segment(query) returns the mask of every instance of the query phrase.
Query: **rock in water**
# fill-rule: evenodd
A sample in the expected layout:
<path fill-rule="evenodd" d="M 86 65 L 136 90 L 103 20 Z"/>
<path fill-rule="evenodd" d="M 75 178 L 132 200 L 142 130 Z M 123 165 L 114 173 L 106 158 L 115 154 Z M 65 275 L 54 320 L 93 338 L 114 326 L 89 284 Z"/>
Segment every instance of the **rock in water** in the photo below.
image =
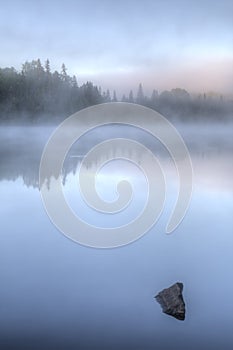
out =
<path fill-rule="evenodd" d="M 185 305 L 182 294 L 183 288 L 183 284 L 178 282 L 166 289 L 165 289 L 158 293 L 155 297 L 158 303 L 161 305 L 163 312 L 174 317 L 179 320 L 184 320 L 185 318 Z"/>

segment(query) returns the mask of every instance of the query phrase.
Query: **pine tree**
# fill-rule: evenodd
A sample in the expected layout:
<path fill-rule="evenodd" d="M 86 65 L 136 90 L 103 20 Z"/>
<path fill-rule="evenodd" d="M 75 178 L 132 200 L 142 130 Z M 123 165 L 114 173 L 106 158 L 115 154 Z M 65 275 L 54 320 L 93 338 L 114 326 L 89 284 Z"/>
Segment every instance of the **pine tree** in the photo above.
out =
<path fill-rule="evenodd" d="M 130 103 L 134 103 L 133 91 L 131 90 L 130 89 L 129 97 L 129 101 Z"/>
<path fill-rule="evenodd" d="M 121 102 L 122 101 L 123 102 L 127 102 L 127 100 L 125 94 L 123 94 Z"/>
<path fill-rule="evenodd" d="M 61 76 L 62 80 L 66 82 L 68 77 L 67 73 L 67 69 L 64 63 L 63 62 L 61 69 Z"/>
<path fill-rule="evenodd" d="M 106 96 L 106 102 L 111 102 L 111 97 L 109 89 L 107 89 Z"/>
<path fill-rule="evenodd" d="M 151 98 L 152 102 L 153 102 L 157 101 L 158 97 L 158 91 L 154 89 L 152 93 Z"/>
<path fill-rule="evenodd" d="M 116 92 L 114 89 L 113 94 L 112 102 L 118 102 Z"/>
<path fill-rule="evenodd" d="M 137 103 L 139 104 L 143 104 L 145 98 L 144 95 L 142 85 L 140 82 L 138 89 L 137 96 Z"/>
<path fill-rule="evenodd" d="M 41 61 L 38 57 L 36 64 L 36 68 L 39 74 L 43 73 L 44 71 L 44 69 L 41 63 Z"/>
<path fill-rule="evenodd" d="M 50 75 L 51 74 L 50 65 L 49 59 L 48 58 L 45 62 L 45 71 L 47 75 Z"/>
<path fill-rule="evenodd" d="M 75 75 L 74 74 L 71 80 L 72 86 L 73 88 L 77 88 L 78 86 L 77 79 Z"/>

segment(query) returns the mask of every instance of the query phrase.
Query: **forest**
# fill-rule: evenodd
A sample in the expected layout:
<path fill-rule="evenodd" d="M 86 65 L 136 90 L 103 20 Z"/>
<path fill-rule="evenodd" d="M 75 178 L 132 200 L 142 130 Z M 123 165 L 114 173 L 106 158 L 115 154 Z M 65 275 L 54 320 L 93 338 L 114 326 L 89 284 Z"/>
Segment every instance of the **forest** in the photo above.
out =
<path fill-rule="evenodd" d="M 143 87 L 141 82 L 138 87 L 137 92 L 134 97 L 133 90 L 129 91 L 128 95 L 123 95 L 119 99 L 115 90 L 111 94 L 109 90 L 102 91 L 101 87 L 95 85 L 89 81 L 79 86 L 76 76 L 68 76 L 65 64 L 62 64 L 60 72 L 56 71 L 51 71 L 49 58 L 43 65 L 40 59 L 30 61 L 26 61 L 22 66 L 21 71 L 17 71 L 14 67 L 8 68 L 0 68 L 0 123 L 29 123 L 46 122 L 51 123 L 62 120 L 78 110 L 97 104 L 109 102 L 127 102 L 140 104 L 158 111 L 169 119 L 179 119 L 183 121 L 204 119 L 223 120 L 228 120 L 232 118 L 233 100 L 220 95 L 203 93 L 193 95 L 181 88 L 175 88 L 170 91 L 163 91 L 159 93 L 155 88 L 150 96 L 146 96 L 143 91 Z"/>

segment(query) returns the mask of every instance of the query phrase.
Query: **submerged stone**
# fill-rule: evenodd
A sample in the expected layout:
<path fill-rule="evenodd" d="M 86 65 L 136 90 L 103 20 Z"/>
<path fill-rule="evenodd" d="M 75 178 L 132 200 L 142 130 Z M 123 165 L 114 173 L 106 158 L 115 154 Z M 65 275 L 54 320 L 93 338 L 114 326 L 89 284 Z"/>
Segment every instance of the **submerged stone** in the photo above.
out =
<path fill-rule="evenodd" d="M 183 288 L 183 284 L 179 282 L 176 283 L 170 287 L 163 290 L 156 295 L 155 298 L 157 301 L 161 306 L 164 313 L 174 317 L 179 320 L 184 320 L 185 318 L 185 305 L 182 294 Z"/>

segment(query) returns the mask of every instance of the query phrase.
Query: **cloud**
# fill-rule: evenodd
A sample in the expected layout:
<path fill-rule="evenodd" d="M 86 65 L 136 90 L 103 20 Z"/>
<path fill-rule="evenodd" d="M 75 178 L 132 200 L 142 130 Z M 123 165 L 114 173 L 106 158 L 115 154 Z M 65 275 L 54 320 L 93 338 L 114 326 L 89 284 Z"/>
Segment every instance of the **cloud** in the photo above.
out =
<path fill-rule="evenodd" d="M 0 31 L 1 49 L 0 66 L 15 66 L 19 69 L 25 60 L 31 60 L 40 57 L 42 61 L 50 58 L 52 68 L 59 70 L 64 61 L 68 68 L 68 73 L 77 74 L 80 79 L 95 79 L 101 84 L 120 86 L 126 79 L 130 85 L 137 81 L 143 81 L 147 84 L 150 80 L 160 81 L 161 88 L 172 81 L 175 85 L 183 84 L 186 76 L 186 85 L 197 89 L 196 75 L 199 70 L 209 79 L 202 81 L 202 87 L 206 86 L 208 81 L 216 84 L 217 80 L 224 90 L 231 89 L 226 75 L 231 73 L 231 67 L 227 62 L 233 57 L 233 48 L 232 39 L 233 23 L 232 19 L 233 7 L 232 1 L 224 0 L 220 2 L 214 2 L 210 0 L 197 1 L 171 0 L 162 1 L 148 0 L 141 2 L 129 0 L 121 1 L 104 1 L 98 2 L 89 0 L 85 1 L 30 1 L 24 0 L 8 1 L 1 6 L 0 23 Z M 218 66 L 215 72 L 211 73 L 207 62 L 211 62 L 212 67 Z M 219 52 L 223 68 L 220 67 Z"/>

